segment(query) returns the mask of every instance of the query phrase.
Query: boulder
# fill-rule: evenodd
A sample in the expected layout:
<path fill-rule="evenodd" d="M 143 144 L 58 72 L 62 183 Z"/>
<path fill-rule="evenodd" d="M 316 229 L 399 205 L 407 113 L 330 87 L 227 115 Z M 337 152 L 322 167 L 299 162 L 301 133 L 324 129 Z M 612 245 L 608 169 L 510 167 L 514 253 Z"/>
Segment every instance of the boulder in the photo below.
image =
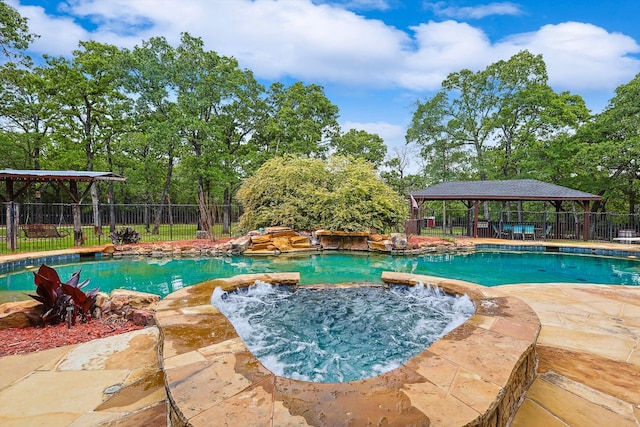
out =
<path fill-rule="evenodd" d="M 117 314 L 121 314 L 129 311 L 133 309 L 138 309 L 153 310 L 160 299 L 159 295 L 135 291 L 120 289 L 116 289 L 111 293 L 110 304 L 110 310 Z"/>
<path fill-rule="evenodd" d="M 154 326 L 155 324 L 154 312 L 150 310 L 134 309 L 129 313 L 127 317 L 135 324 L 141 326 Z"/>
<path fill-rule="evenodd" d="M 42 325 L 42 319 L 41 317 L 44 312 L 44 306 L 36 300 L 31 299 L 22 301 L 3 303 L 5 304 L 0 305 L 0 329 L 15 328 L 19 328 Z"/>
<path fill-rule="evenodd" d="M 390 236 L 394 249 L 406 249 L 408 245 L 408 240 L 406 234 L 402 233 L 391 233 Z"/>

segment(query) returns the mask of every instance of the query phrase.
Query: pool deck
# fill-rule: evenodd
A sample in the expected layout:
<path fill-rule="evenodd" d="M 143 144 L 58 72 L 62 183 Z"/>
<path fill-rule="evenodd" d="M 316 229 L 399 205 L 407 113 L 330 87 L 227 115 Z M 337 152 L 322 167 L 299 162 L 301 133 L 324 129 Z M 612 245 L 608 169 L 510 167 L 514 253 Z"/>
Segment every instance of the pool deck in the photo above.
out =
<path fill-rule="evenodd" d="M 545 284 L 524 284 L 487 288 L 487 295 L 519 298 L 531 307 L 539 319 L 541 326 L 536 346 L 539 359 L 536 378 L 526 393 L 521 405 L 511 422 L 511 426 L 587 426 L 594 425 L 639 426 L 640 420 L 640 287 L 595 285 Z M 151 328 L 81 344 L 24 355 L 0 357 L 0 426 L 111 426 L 168 425 L 167 394 L 157 348 L 163 344 L 158 327 Z M 575 246 L 623 249 L 640 253 L 640 246 L 619 244 L 579 244 Z M 446 381 L 439 385 L 443 399 L 456 395 L 453 381 L 447 388 Z M 164 317 L 165 323 L 186 327 L 185 316 Z M 430 419 L 430 425 L 453 425 L 445 419 Z M 303 416 L 290 419 L 298 425 L 310 425 Z M 503 240 L 476 239 L 477 243 L 509 243 Z M 398 424 L 387 419 L 389 425 Z M 204 355 L 210 349 L 203 347 Z M 266 425 L 261 422 L 252 425 Z"/>

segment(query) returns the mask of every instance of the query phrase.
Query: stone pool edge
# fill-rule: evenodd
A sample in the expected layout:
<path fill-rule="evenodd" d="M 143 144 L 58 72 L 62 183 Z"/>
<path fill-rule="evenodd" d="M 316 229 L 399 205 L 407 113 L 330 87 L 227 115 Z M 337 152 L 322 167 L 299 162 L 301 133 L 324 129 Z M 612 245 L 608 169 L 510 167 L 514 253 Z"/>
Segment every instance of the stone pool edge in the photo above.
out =
<path fill-rule="evenodd" d="M 467 282 L 405 273 L 384 272 L 381 280 L 386 284 L 436 284 L 450 294 L 468 294 L 476 306 L 476 312 L 470 319 L 397 369 L 376 377 L 348 383 L 317 384 L 278 377 L 266 369 L 246 348 L 227 319 L 209 303 L 214 288 L 219 286 L 226 290 L 251 285 L 257 280 L 273 283 L 298 285 L 300 273 L 249 274 L 214 280 L 185 288 L 166 296 L 156 308 L 156 321 L 161 332 L 160 361 L 164 370 L 170 417 L 173 425 L 211 425 L 221 418 L 230 423 L 269 425 L 316 425 L 377 424 L 383 421 L 391 425 L 461 425 L 485 426 L 506 425 L 517 409 L 522 396 L 535 377 L 537 362 L 535 344 L 541 323 L 533 310 L 519 298 L 496 294 L 487 288 Z"/>

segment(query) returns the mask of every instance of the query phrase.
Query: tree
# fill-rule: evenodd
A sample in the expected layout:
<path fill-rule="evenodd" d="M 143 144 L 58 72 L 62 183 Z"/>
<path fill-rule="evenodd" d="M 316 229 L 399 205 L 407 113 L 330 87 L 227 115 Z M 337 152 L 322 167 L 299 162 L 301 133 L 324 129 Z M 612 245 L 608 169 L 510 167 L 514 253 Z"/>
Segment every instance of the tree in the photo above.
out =
<path fill-rule="evenodd" d="M 200 205 L 203 228 L 208 231 L 209 215 L 207 207 L 212 192 L 222 201 L 224 208 L 223 224 L 225 233 L 230 225 L 230 209 L 234 186 L 238 184 L 253 147 L 247 144 L 265 110 L 260 97 L 264 89 L 258 84 L 250 71 L 240 69 L 236 60 L 218 55 L 214 52 L 204 50 L 202 40 L 184 33 L 176 52 L 174 74 L 180 135 L 190 148 L 190 156 L 184 161 L 194 173 L 198 188 L 198 201 Z"/>
<path fill-rule="evenodd" d="M 557 94 L 548 86 L 546 68 L 542 56 L 523 51 L 506 61 L 499 61 L 478 72 L 466 70 L 450 74 L 442 84 L 442 90 L 424 103 L 418 103 L 411 125 L 407 132 L 407 142 L 415 141 L 422 146 L 423 154 L 430 164 L 426 172 L 440 180 L 468 178 L 485 179 L 511 179 L 521 177 L 538 177 L 536 170 L 544 166 L 536 161 L 535 153 L 544 141 L 558 140 L 560 135 L 572 132 L 589 116 L 582 98 L 567 93 Z M 487 218 L 490 210 L 485 202 L 484 214 Z"/>
<path fill-rule="evenodd" d="M 434 166 L 435 170 L 447 171 L 456 166 L 452 161 L 453 157 L 460 158 L 459 154 L 465 152 L 464 163 L 469 163 L 474 173 L 480 180 L 488 179 L 487 165 L 485 161 L 485 154 L 493 130 L 489 118 L 495 106 L 495 99 L 490 91 L 483 93 L 486 88 L 484 72 L 474 73 L 469 70 L 463 70 L 457 73 L 450 74 L 442 84 L 442 90 L 432 98 L 423 103 L 418 102 L 406 138 L 408 142 L 415 142 L 423 147 L 423 152 L 433 160 L 437 160 L 440 164 Z M 471 147 L 472 152 L 467 151 L 467 147 Z"/>
<path fill-rule="evenodd" d="M 49 67 L 45 70 L 51 81 L 55 83 L 55 100 L 59 104 L 61 120 L 57 123 L 55 131 L 57 137 L 56 154 L 68 169 L 83 169 L 89 171 L 95 170 L 96 164 L 100 162 L 105 166 L 114 153 L 113 143 L 127 129 L 126 114 L 129 110 L 127 99 L 119 90 L 122 79 L 122 53 L 114 46 L 91 41 L 79 43 L 80 49 L 74 50 L 72 59 L 45 57 Z M 74 193 L 74 231 L 76 244 L 81 245 L 83 241 L 79 209 L 79 195 Z M 98 188 L 92 184 L 91 195 L 94 208 L 94 223 L 96 234 L 101 232 L 98 210 Z"/>
<path fill-rule="evenodd" d="M 0 119 L 0 128 L 5 134 L 6 140 L 0 144 L 3 153 L 2 158 L 6 167 L 22 169 L 41 169 L 50 143 L 52 128 L 58 115 L 59 105 L 54 101 L 53 92 L 51 88 L 52 82 L 45 77 L 44 71 L 40 66 L 30 70 L 17 67 L 13 64 L 7 64 L 0 68 Z"/>
<path fill-rule="evenodd" d="M 499 61 L 487 67 L 488 77 L 487 84 L 492 86 L 498 102 L 496 113 L 492 115 L 492 126 L 496 128 L 497 152 L 493 157 L 494 165 L 493 177 L 497 179 L 509 179 L 523 176 L 527 177 L 534 173 L 538 179 L 546 179 L 543 175 L 547 162 L 538 162 L 540 148 L 546 151 L 555 140 L 560 140 L 562 135 L 573 134 L 579 126 L 589 118 L 589 112 L 582 98 L 567 92 L 557 94 L 549 87 L 546 66 L 541 55 L 534 55 L 524 50 L 506 61 Z"/>
<path fill-rule="evenodd" d="M 331 144 L 335 150 L 335 154 L 343 156 L 351 155 L 356 158 L 361 158 L 369 162 L 378 168 L 382 165 L 387 152 L 387 148 L 383 140 L 379 135 L 369 133 L 363 130 L 350 129 L 349 131 L 338 136 L 334 137 Z"/>
<path fill-rule="evenodd" d="M 248 229 L 279 225 L 301 230 L 323 229 L 349 231 L 368 231 L 372 228 L 379 230 L 400 229 L 403 221 L 406 217 L 406 203 L 400 196 L 378 178 L 371 164 L 361 159 L 337 156 L 333 156 L 327 161 L 311 158 L 305 158 L 289 155 L 268 160 L 253 176 L 245 179 L 237 194 L 244 207 L 244 213 L 241 219 L 241 228 Z"/>
<path fill-rule="evenodd" d="M 160 207 L 156 210 L 152 234 L 158 234 L 164 204 L 168 204 L 170 200 L 169 192 L 173 178 L 175 164 L 184 150 L 179 136 L 180 130 L 176 102 L 174 98 L 177 85 L 175 81 L 175 50 L 164 38 L 158 37 L 149 40 L 134 48 L 132 52 L 127 52 L 126 67 L 127 74 L 124 83 L 124 90 L 130 95 L 134 109 L 133 114 L 136 123 L 135 134 L 131 134 L 127 141 L 127 152 L 131 154 L 135 162 L 130 169 L 130 183 L 142 189 L 145 203 L 159 203 Z"/>
<path fill-rule="evenodd" d="M 616 90 L 616 94 L 610 101 L 606 109 L 591 122 L 581 128 L 575 138 L 579 148 L 575 156 L 576 166 L 573 170 L 586 189 L 602 196 L 605 200 L 614 199 L 626 200 L 628 212 L 632 214 L 637 213 L 640 205 L 640 74 L 637 74 L 629 83 L 619 86 Z"/>
<path fill-rule="evenodd" d="M 379 173 L 382 180 L 399 194 L 407 196 L 411 191 L 426 187 L 427 183 L 423 175 L 408 174 L 407 170 L 412 160 L 417 154 L 417 149 L 409 144 L 406 144 L 400 147 L 393 147 L 391 156 L 386 160 L 384 165 L 386 168 Z"/>
<path fill-rule="evenodd" d="M 27 19 L 21 16 L 17 10 L 10 6 L 3 0 L 0 3 L 0 49 L 7 60 L 11 61 L 15 59 L 24 65 L 29 65 L 31 61 L 23 52 L 37 36 L 29 32 Z"/>
<path fill-rule="evenodd" d="M 257 147 L 259 155 L 256 166 L 259 167 L 264 161 L 277 156 L 287 154 L 296 154 L 324 158 L 328 151 L 328 142 L 339 133 L 338 116 L 338 107 L 331 103 L 325 95 L 322 87 L 317 85 L 305 85 L 299 81 L 287 88 L 281 83 L 275 83 L 270 86 L 266 96 L 267 116 L 251 140 Z"/>
<path fill-rule="evenodd" d="M 527 174 L 532 165 L 527 163 L 538 141 L 557 137 L 560 133 L 572 131 L 589 116 L 582 98 L 567 93 L 557 94 L 548 86 L 546 67 L 541 56 L 522 51 L 506 61 L 499 61 L 478 72 L 466 70 L 450 74 L 442 84 L 442 91 L 423 103 L 418 102 L 411 125 L 407 132 L 407 141 L 416 142 L 423 147 L 423 156 L 431 162 L 429 172 L 443 180 L 455 178 L 462 173 L 482 179 L 510 179 Z"/>

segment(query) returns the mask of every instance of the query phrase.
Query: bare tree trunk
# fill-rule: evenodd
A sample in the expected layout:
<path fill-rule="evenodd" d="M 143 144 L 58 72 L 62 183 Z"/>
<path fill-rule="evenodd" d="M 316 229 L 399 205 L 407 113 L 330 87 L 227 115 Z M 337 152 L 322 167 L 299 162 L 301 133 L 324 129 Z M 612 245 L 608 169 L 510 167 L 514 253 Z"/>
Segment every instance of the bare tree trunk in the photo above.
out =
<path fill-rule="evenodd" d="M 82 246 L 84 243 L 84 239 L 82 231 L 81 211 L 81 207 L 79 203 L 74 203 L 72 207 L 73 218 L 74 230 L 74 245 L 78 246 Z"/>
<path fill-rule="evenodd" d="M 171 183 L 173 166 L 173 158 L 171 157 L 168 162 L 168 169 L 166 177 L 162 195 L 160 200 L 161 206 L 157 209 L 153 227 L 152 234 L 156 235 L 159 234 L 159 229 L 163 210 L 163 206 L 166 200 L 168 203 L 169 188 Z"/>
<path fill-rule="evenodd" d="M 74 245 L 78 246 L 82 246 L 84 244 L 84 240 L 82 228 L 81 207 L 80 205 L 81 201 L 78 194 L 77 182 L 73 180 L 69 182 L 69 190 L 71 195 L 74 202 L 72 207 L 72 211 L 74 228 Z"/>
<path fill-rule="evenodd" d="M 116 228 L 115 221 L 115 215 L 114 196 L 113 183 L 111 180 L 109 183 L 108 195 L 109 213 L 109 227 L 110 233 L 114 232 Z"/>
<path fill-rule="evenodd" d="M 223 219 L 222 223 L 223 227 L 222 232 L 224 234 L 230 234 L 231 216 L 231 197 L 229 189 L 225 187 L 224 194 Z"/>
<path fill-rule="evenodd" d="M 208 208 L 208 204 L 203 191 L 199 191 L 199 199 L 198 203 L 199 207 L 202 230 L 207 233 L 209 238 L 213 239 L 213 235 L 211 232 L 212 221 L 209 209 Z"/>

